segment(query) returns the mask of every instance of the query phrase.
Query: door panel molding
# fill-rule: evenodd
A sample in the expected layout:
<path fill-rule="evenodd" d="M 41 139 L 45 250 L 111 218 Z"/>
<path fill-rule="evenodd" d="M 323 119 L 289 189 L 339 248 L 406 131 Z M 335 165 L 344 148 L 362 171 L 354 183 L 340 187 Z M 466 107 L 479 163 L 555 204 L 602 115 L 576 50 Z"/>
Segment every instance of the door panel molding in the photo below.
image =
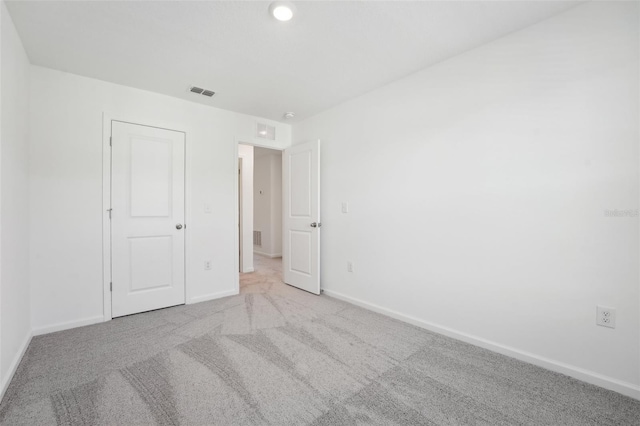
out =
<path fill-rule="evenodd" d="M 283 281 L 288 284 L 315 294 L 320 294 L 321 289 L 320 278 L 320 241 L 321 237 L 320 178 L 320 159 L 321 151 L 320 140 L 294 145 L 285 149 L 283 157 Z"/>
<path fill-rule="evenodd" d="M 120 115 L 103 112 L 102 144 L 103 151 L 102 208 L 102 220 L 103 290 L 103 321 L 108 321 L 112 319 L 111 286 L 112 279 L 111 246 L 111 229 L 110 210 L 112 203 L 111 181 L 112 179 L 111 136 L 112 122 L 116 122 L 181 133 L 184 135 L 184 223 L 191 223 L 190 201 L 191 195 L 189 190 L 190 176 L 190 156 L 189 141 L 186 131 L 180 129 L 186 127 L 173 123 L 159 122 L 153 119 L 138 117 L 124 117 Z M 191 245 L 190 233 L 184 228 L 184 277 L 185 303 L 190 303 L 189 284 L 187 254 Z"/>

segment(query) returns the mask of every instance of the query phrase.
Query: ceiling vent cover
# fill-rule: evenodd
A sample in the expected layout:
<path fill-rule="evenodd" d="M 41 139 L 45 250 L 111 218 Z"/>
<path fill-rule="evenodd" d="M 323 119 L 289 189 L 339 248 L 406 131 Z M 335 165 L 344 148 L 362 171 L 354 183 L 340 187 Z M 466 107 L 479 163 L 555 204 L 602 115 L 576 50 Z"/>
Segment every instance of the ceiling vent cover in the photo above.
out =
<path fill-rule="evenodd" d="M 191 86 L 189 89 L 190 92 L 203 95 L 203 96 L 212 97 L 215 93 L 214 91 L 194 86 Z"/>
<path fill-rule="evenodd" d="M 257 137 L 262 139 L 275 140 L 275 130 L 276 130 L 274 126 L 270 126 L 266 124 L 261 123 L 257 123 Z"/>

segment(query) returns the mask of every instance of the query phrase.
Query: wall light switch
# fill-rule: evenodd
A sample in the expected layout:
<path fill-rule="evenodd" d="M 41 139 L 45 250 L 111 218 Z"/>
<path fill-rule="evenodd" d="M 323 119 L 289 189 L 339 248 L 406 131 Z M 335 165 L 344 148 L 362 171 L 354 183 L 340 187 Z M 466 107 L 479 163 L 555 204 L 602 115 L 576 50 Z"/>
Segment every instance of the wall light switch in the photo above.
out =
<path fill-rule="evenodd" d="M 204 206 L 204 213 L 209 214 L 213 213 L 212 212 L 212 205 L 208 203 L 205 203 Z"/>
<path fill-rule="evenodd" d="M 344 202 L 342 204 L 342 213 L 347 213 L 349 212 L 349 208 L 348 203 Z"/>

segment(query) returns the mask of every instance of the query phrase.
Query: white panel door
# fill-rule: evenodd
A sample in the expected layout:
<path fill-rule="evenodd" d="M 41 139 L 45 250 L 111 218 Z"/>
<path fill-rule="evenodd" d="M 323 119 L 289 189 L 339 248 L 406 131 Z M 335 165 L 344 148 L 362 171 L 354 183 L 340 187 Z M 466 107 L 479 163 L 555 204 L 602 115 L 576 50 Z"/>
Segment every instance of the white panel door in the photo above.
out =
<path fill-rule="evenodd" d="M 320 178 L 320 141 L 314 141 L 293 146 L 284 151 L 283 166 L 283 211 L 283 276 L 285 283 L 316 294 L 320 294 Z"/>
<path fill-rule="evenodd" d="M 112 318 L 185 303 L 185 235 L 184 222 L 185 200 L 184 186 L 185 133 L 116 121 L 112 121 L 111 245 L 112 289 Z"/>

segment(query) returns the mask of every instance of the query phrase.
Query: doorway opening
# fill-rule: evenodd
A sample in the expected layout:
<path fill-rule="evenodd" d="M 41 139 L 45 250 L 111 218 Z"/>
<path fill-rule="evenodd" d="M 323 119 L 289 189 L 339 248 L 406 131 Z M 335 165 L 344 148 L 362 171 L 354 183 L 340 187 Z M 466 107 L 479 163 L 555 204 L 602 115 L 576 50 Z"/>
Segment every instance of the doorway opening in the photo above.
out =
<path fill-rule="evenodd" d="M 239 238 L 240 292 L 250 291 L 249 287 L 259 283 L 271 285 L 275 283 L 282 283 L 282 151 L 243 144 L 238 145 L 238 174 Z"/>
<path fill-rule="evenodd" d="M 321 294 L 320 271 L 320 228 L 322 224 L 320 220 L 320 140 L 313 140 L 296 144 L 286 148 L 282 151 L 276 150 L 275 156 L 280 156 L 282 209 L 280 215 L 280 221 L 272 221 L 275 227 L 280 223 L 281 235 L 281 253 L 261 251 L 257 254 L 274 256 L 268 259 L 276 259 L 278 255 L 282 256 L 281 278 L 280 282 L 317 295 Z M 238 271 L 243 274 L 254 272 L 254 251 L 254 232 L 253 207 L 255 195 L 254 180 L 254 151 L 257 147 L 239 143 L 236 160 L 242 159 L 242 168 L 238 168 L 240 175 L 240 190 L 236 193 L 243 194 L 237 205 L 241 206 L 240 223 L 238 228 L 240 244 L 239 254 L 242 258 L 242 269 Z M 261 239 L 259 247 L 263 245 L 264 235 L 256 233 L 255 237 Z M 267 151 L 265 155 L 274 154 Z M 276 178 L 279 173 L 273 172 Z M 241 287 L 238 281 L 238 292 Z M 259 155 L 264 154 L 258 149 Z"/>

